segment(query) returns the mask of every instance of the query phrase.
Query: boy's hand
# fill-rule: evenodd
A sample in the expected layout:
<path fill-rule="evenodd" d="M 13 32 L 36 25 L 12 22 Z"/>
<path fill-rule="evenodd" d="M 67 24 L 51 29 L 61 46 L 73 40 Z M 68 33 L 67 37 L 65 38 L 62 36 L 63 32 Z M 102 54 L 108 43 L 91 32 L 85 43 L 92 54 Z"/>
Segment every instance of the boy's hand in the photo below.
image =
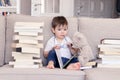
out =
<path fill-rule="evenodd" d="M 60 45 L 56 45 L 52 48 L 56 49 L 60 49 Z"/>
<path fill-rule="evenodd" d="M 76 54 L 77 53 L 79 49 L 78 48 L 74 48 L 72 47 L 72 43 L 67 43 L 67 45 L 70 50 L 72 54 Z"/>
<path fill-rule="evenodd" d="M 68 48 L 72 48 L 72 43 L 67 43 Z"/>

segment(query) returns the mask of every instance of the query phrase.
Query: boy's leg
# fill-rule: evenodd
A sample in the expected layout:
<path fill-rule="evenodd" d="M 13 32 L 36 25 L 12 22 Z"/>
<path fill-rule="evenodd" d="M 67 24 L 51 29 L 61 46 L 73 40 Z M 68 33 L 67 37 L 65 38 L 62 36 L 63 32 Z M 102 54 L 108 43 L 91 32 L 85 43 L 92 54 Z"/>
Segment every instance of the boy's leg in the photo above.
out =
<path fill-rule="evenodd" d="M 79 70 L 80 68 L 80 63 L 77 58 L 73 58 L 67 68 L 67 69 L 74 70 Z"/>
<path fill-rule="evenodd" d="M 51 50 L 48 55 L 47 59 L 47 63 L 49 63 L 49 61 L 53 61 L 54 65 L 54 67 L 58 67 L 59 69 L 59 64 L 57 58 L 55 50 Z"/>
<path fill-rule="evenodd" d="M 65 68 L 69 65 L 69 64 L 70 63 L 66 64 L 67 63 L 69 59 L 67 58 L 62 57 L 62 61 L 64 66 L 62 67 Z"/>
<path fill-rule="evenodd" d="M 77 57 L 74 58 L 70 60 L 70 61 L 69 60 L 70 59 L 66 58 L 62 57 L 63 65 L 65 65 L 64 68 L 66 68 L 71 64 L 78 63 L 77 64 L 79 63 L 79 62 Z M 69 61 L 67 65 L 66 64 L 68 61 Z M 76 64 L 75 65 L 78 66 Z"/>
<path fill-rule="evenodd" d="M 79 61 L 77 57 L 74 57 L 71 61 L 71 63 L 74 63 L 79 62 Z"/>

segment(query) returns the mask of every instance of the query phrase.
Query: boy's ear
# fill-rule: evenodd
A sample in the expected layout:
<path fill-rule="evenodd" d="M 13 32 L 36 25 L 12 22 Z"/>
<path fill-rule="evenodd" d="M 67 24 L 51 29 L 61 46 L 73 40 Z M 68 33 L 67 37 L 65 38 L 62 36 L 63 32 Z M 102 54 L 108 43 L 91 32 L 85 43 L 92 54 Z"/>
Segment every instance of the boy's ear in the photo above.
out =
<path fill-rule="evenodd" d="M 53 27 L 51 30 L 54 34 L 55 32 L 54 28 Z"/>

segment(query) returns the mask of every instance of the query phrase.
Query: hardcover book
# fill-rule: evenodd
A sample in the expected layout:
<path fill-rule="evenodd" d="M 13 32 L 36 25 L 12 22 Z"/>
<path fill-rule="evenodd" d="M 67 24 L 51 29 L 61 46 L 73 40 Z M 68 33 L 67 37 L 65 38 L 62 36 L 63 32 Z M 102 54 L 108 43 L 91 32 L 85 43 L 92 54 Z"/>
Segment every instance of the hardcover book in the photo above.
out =
<path fill-rule="evenodd" d="M 113 44 L 120 45 L 120 39 L 110 38 L 105 38 L 101 40 L 101 44 Z"/>
<path fill-rule="evenodd" d="M 62 58 L 61 60 L 60 50 L 58 49 L 54 50 L 56 51 L 56 53 L 58 61 L 60 68 L 61 69 L 67 68 L 66 67 L 69 65 L 70 61 L 76 56 L 72 56 L 63 66 Z"/>
<path fill-rule="evenodd" d="M 60 54 L 60 50 L 56 49 L 55 51 L 56 51 L 57 58 L 59 63 L 60 69 L 63 69 L 67 67 L 70 63 L 73 58 L 77 57 L 78 56 L 74 55 L 63 65 L 63 64 Z M 81 66 L 80 68 L 81 70 L 86 69 L 97 67 L 97 63 L 95 62 L 89 62 L 84 65 L 86 66 Z"/>

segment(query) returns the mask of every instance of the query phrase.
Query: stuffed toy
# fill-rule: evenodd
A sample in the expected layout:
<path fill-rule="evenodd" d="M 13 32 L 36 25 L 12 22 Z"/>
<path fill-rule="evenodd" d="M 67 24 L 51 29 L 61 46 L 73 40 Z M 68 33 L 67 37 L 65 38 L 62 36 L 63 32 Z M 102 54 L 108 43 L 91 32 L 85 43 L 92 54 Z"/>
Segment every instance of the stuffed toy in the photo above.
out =
<path fill-rule="evenodd" d="M 83 34 L 79 32 L 75 32 L 72 38 L 73 42 L 72 45 L 72 49 L 73 47 L 75 54 L 77 51 L 78 55 L 79 53 L 78 58 L 81 64 L 81 66 L 83 66 L 88 62 L 93 59 L 94 59 L 94 56 L 92 52 L 91 48 L 88 43 L 86 38 Z"/>

